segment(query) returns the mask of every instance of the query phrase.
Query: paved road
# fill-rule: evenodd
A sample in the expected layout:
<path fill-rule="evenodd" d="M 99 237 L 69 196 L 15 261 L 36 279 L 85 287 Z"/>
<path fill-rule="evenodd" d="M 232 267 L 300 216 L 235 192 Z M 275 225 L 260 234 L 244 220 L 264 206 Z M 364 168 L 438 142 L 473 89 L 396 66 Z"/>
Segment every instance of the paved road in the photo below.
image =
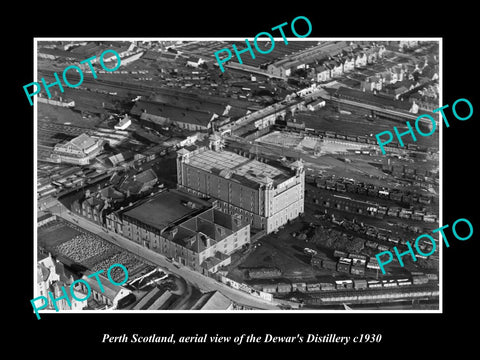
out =
<path fill-rule="evenodd" d="M 183 278 L 192 285 L 198 288 L 203 292 L 216 291 L 220 292 L 231 300 L 239 304 L 264 310 L 278 310 L 275 304 L 253 296 L 239 290 L 234 289 L 227 286 L 190 269 L 183 267 L 177 268 L 163 256 L 153 251 L 135 243 L 118 234 L 110 232 L 107 233 L 102 227 L 85 219 L 73 214 L 69 214 L 65 211 L 61 211 L 58 215 L 71 222 L 76 223 L 83 228 L 94 233 L 108 241 L 121 247 L 157 265 L 167 269 L 169 271 Z M 54 209 L 58 211 L 58 206 Z"/>

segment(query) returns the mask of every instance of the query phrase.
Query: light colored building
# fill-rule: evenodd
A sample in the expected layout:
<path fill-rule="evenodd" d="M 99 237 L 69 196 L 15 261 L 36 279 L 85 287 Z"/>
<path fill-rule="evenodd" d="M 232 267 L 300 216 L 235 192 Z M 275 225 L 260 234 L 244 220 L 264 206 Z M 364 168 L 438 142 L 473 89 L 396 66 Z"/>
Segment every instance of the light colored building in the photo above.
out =
<path fill-rule="evenodd" d="M 248 221 L 254 228 L 263 229 L 268 233 L 272 232 L 304 212 L 304 181 L 305 175 L 302 161 L 297 161 L 291 164 L 289 169 L 279 164 L 278 167 L 252 159 L 221 149 L 221 139 L 217 138 L 211 139 L 209 148 L 204 147 L 193 151 L 182 149 L 177 152 L 177 180 L 179 189 L 199 196 L 212 197 L 218 201 L 219 207 L 222 211 L 232 214 L 238 214 L 242 220 Z"/>
<path fill-rule="evenodd" d="M 89 285 L 91 293 L 87 301 L 88 305 L 88 308 L 95 309 L 108 309 L 112 310 L 122 308 L 122 303 L 124 303 L 126 299 L 132 292 L 122 286 L 112 284 L 109 279 L 101 274 L 97 274 L 102 285 L 101 289 L 96 277 L 88 277 L 94 273 L 90 271 L 86 271 L 82 277 L 82 279 Z M 84 294 L 87 294 L 88 290 L 84 282 L 78 282 L 76 286 L 76 290 Z M 122 279 L 116 279 L 116 282 L 121 283 Z M 83 298 L 87 295 L 83 295 L 82 298 Z"/>
<path fill-rule="evenodd" d="M 193 67 L 198 68 L 201 64 L 205 62 L 204 60 L 197 56 L 191 55 L 187 60 L 187 65 Z"/>
<path fill-rule="evenodd" d="M 139 52 L 132 55 L 126 55 L 126 56 L 121 58 L 121 65 L 125 66 L 126 65 L 135 61 L 142 57 L 142 55 L 145 53 L 141 52 Z"/>
<path fill-rule="evenodd" d="M 209 293 L 204 294 L 194 305 L 190 310 L 232 310 L 234 305 L 233 302 L 218 291 L 214 291 Z"/>
<path fill-rule="evenodd" d="M 128 128 L 131 124 L 131 120 L 128 115 L 126 115 L 119 121 L 120 122 L 113 127 L 117 130 L 124 130 Z"/>
<path fill-rule="evenodd" d="M 48 212 L 44 213 L 42 212 L 38 214 L 37 215 L 37 227 L 40 227 L 49 223 L 50 222 L 54 221 L 57 219 L 56 215 Z"/>
<path fill-rule="evenodd" d="M 343 71 L 344 73 L 352 71 L 355 67 L 355 57 L 351 56 L 347 56 L 343 58 Z"/>
<path fill-rule="evenodd" d="M 315 79 L 319 82 L 322 82 L 330 80 L 331 76 L 331 70 L 326 64 L 324 65 L 320 65 L 315 68 L 317 79 Z"/>
<path fill-rule="evenodd" d="M 325 107 L 326 103 L 322 98 L 314 100 L 313 100 L 310 102 L 305 104 L 307 109 L 311 111 L 315 111 L 321 108 Z"/>
<path fill-rule="evenodd" d="M 52 293 L 53 298 L 59 299 L 56 303 L 57 310 L 82 310 L 87 306 L 87 302 L 80 302 L 72 298 L 70 290 L 70 286 L 74 281 L 72 274 L 67 275 L 63 263 L 53 258 L 50 253 L 49 256 L 37 262 L 37 287 L 39 291 L 39 295 L 48 298 L 48 303 L 46 309 L 54 310 L 55 308 L 53 303 L 48 293 Z M 76 287 L 74 290 L 74 294 L 77 298 L 81 299 L 85 298 L 85 294 L 76 290 Z M 65 298 L 61 299 L 60 298 L 67 294 L 70 304 L 69 304 Z"/>
<path fill-rule="evenodd" d="M 291 68 L 285 63 L 281 63 L 279 64 L 269 64 L 267 67 L 267 73 L 278 77 L 287 78 L 291 73 Z"/>
<path fill-rule="evenodd" d="M 363 52 L 356 54 L 355 63 L 355 68 L 363 67 L 367 65 L 367 57 L 365 53 Z"/>
<path fill-rule="evenodd" d="M 338 77 L 342 75 L 343 75 L 344 71 L 343 63 L 341 61 L 337 61 L 333 60 L 334 61 L 330 61 L 331 70 L 331 74 L 330 76 L 331 78 Z"/>
<path fill-rule="evenodd" d="M 398 42 L 398 47 L 400 51 L 404 51 L 404 49 L 407 49 L 416 47 L 419 45 L 419 41 L 415 40 L 402 40 Z"/>
<path fill-rule="evenodd" d="M 104 141 L 100 139 L 95 139 L 84 133 L 71 140 L 57 144 L 54 148 L 51 156 L 53 160 L 80 165 L 87 165 L 103 148 Z"/>
<path fill-rule="evenodd" d="M 75 107 L 75 101 L 73 100 L 68 101 L 64 101 L 60 96 L 59 100 L 52 99 L 46 98 L 42 96 L 39 93 L 39 95 L 37 98 L 38 102 L 44 103 L 56 106 L 63 107 L 71 108 Z"/>

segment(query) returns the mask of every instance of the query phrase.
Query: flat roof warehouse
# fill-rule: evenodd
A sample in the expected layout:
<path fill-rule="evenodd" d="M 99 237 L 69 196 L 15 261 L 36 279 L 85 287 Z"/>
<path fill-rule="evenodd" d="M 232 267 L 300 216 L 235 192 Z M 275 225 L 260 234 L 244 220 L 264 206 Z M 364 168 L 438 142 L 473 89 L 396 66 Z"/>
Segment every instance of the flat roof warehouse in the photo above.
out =
<path fill-rule="evenodd" d="M 201 200 L 175 191 L 164 191 L 143 203 L 124 212 L 123 215 L 139 221 L 159 230 L 162 230 L 171 225 L 177 220 L 184 219 L 190 215 L 192 215 L 200 210 L 204 210 L 211 206 L 210 202 Z M 190 202 L 191 207 L 185 205 Z"/>

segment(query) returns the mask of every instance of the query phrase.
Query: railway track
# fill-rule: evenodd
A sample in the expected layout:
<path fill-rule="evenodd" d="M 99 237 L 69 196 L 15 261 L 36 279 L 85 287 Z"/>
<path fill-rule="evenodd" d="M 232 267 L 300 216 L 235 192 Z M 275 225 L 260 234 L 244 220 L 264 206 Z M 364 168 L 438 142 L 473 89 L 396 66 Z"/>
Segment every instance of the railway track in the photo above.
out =
<path fill-rule="evenodd" d="M 431 283 L 433 284 L 419 285 L 414 285 L 403 287 L 394 287 L 387 289 L 384 288 L 380 289 L 373 288 L 359 289 L 333 290 L 325 291 L 314 293 L 308 293 L 309 299 L 304 300 L 308 303 L 321 303 L 325 301 L 329 302 L 342 301 L 358 301 L 388 298 L 394 299 L 401 298 L 424 297 L 429 298 L 438 296 L 439 289 L 437 283 Z"/>
<path fill-rule="evenodd" d="M 143 85 L 130 83 L 127 85 L 121 81 L 115 81 L 97 78 L 98 79 L 89 79 L 84 77 L 82 84 L 86 83 L 94 85 L 103 85 L 125 90 L 132 90 L 136 92 L 141 91 L 145 92 L 147 95 L 152 92 L 159 92 L 165 91 L 166 94 L 171 94 L 167 90 L 154 86 Z M 37 72 L 53 79 L 54 77 L 53 75 L 54 71 L 40 70 Z M 80 81 L 80 77 L 77 74 L 73 73 L 68 76 L 73 79 L 70 81 L 76 80 Z"/>

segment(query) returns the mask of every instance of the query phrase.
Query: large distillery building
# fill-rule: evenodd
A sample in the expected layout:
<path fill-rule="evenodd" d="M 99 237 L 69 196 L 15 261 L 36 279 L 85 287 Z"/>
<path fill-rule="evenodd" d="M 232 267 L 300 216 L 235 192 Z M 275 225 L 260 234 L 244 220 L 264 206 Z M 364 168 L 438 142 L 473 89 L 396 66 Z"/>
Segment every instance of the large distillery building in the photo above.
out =
<path fill-rule="evenodd" d="M 190 151 L 186 149 L 180 149 L 177 153 L 177 178 L 179 189 L 199 196 L 215 198 L 221 211 L 232 214 L 237 214 L 254 228 L 263 229 L 268 233 L 273 232 L 288 221 L 297 218 L 304 210 L 304 182 L 305 176 L 302 161 L 292 162 L 288 167 L 279 164 L 275 166 L 228 151 L 223 150 L 221 139 L 216 136 L 212 136 L 209 147 L 204 147 Z"/>

